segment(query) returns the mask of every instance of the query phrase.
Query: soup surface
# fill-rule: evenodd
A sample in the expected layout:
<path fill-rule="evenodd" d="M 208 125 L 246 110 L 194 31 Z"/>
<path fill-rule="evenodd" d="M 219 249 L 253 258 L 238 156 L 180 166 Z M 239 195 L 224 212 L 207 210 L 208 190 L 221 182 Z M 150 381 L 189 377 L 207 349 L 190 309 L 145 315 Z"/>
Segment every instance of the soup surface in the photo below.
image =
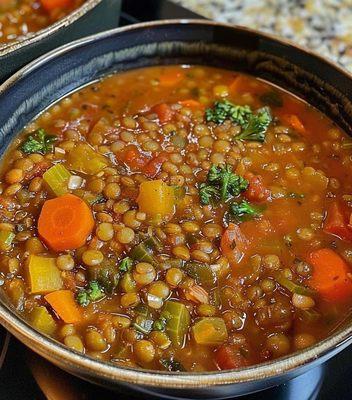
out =
<path fill-rule="evenodd" d="M 1 277 L 4 289 L 16 308 L 36 329 L 57 339 L 76 351 L 117 364 L 173 371 L 202 371 L 237 368 L 270 360 L 310 346 L 329 335 L 348 315 L 352 302 L 351 262 L 352 256 L 351 199 L 351 140 L 323 115 L 291 95 L 255 78 L 234 72 L 198 66 L 171 66 L 146 68 L 108 77 L 72 94 L 51 107 L 28 126 L 7 152 L 1 175 L 0 219 Z"/>
<path fill-rule="evenodd" d="M 38 31 L 46 27 L 62 18 L 83 4 L 84 0 L 0 0 L 0 45 L 17 39 L 21 36 L 29 33 Z"/>

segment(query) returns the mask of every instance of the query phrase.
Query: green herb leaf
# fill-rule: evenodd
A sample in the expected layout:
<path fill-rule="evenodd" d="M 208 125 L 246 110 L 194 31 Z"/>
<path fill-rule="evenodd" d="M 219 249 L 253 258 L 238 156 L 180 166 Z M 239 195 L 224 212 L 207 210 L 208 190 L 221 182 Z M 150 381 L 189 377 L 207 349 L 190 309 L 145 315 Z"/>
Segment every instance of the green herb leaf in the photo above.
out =
<path fill-rule="evenodd" d="M 167 370 L 171 372 L 184 372 L 186 371 L 182 364 L 179 362 L 173 359 L 160 359 L 160 361 L 161 365 L 165 367 L 166 369 Z"/>
<path fill-rule="evenodd" d="M 222 124 L 226 120 L 230 120 L 235 123 L 244 126 L 248 118 L 252 113 L 251 109 L 248 105 L 242 106 L 236 105 L 226 100 L 222 101 L 215 102 L 214 107 L 206 110 L 205 115 L 207 122 L 213 122 L 217 124 Z"/>
<path fill-rule="evenodd" d="M 33 134 L 29 135 L 22 145 L 21 144 L 20 150 L 27 154 L 36 153 L 46 154 L 47 153 L 52 152 L 54 147 L 54 143 L 57 139 L 57 137 L 53 135 L 49 135 L 44 129 L 37 129 Z"/>
<path fill-rule="evenodd" d="M 123 273 L 128 272 L 131 270 L 133 264 L 133 260 L 130 258 L 128 257 L 126 257 L 120 262 L 119 267 L 119 271 Z"/>
<path fill-rule="evenodd" d="M 220 194 L 219 189 L 213 186 L 206 184 L 207 183 L 203 183 L 199 185 L 199 192 L 200 200 L 203 205 L 215 204 L 216 201 L 220 198 Z"/>
<path fill-rule="evenodd" d="M 262 214 L 263 209 L 264 210 L 265 206 L 253 205 L 246 201 L 247 200 L 242 200 L 241 202 L 237 203 L 238 202 L 233 202 L 230 206 L 229 211 L 230 217 L 234 219 L 239 222 L 241 222 L 257 217 Z"/>
<path fill-rule="evenodd" d="M 246 124 L 240 134 L 235 136 L 235 139 L 239 140 L 243 140 L 264 142 L 266 132 L 272 120 L 272 117 L 268 108 L 265 107 L 258 110 L 256 114 L 251 114 L 248 119 Z"/>
<path fill-rule="evenodd" d="M 153 330 L 160 331 L 164 331 L 166 326 L 167 320 L 167 319 L 161 316 L 160 317 L 160 318 L 154 321 L 153 326 Z"/>
<path fill-rule="evenodd" d="M 232 196 L 237 196 L 243 191 L 247 189 L 248 185 L 248 181 L 242 177 L 237 175 L 232 172 L 232 167 L 226 163 L 224 166 L 218 166 L 212 165 L 209 171 L 207 178 L 208 182 L 213 185 L 218 186 L 220 192 L 220 196 L 221 200 L 225 201 Z"/>
<path fill-rule="evenodd" d="M 76 299 L 78 303 L 82 306 L 86 306 L 91 302 L 93 302 L 99 300 L 105 296 L 105 294 L 102 289 L 100 285 L 97 281 L 90 281 L 87 288 L 86 289 L 82 289 L 77 295 Z"/>

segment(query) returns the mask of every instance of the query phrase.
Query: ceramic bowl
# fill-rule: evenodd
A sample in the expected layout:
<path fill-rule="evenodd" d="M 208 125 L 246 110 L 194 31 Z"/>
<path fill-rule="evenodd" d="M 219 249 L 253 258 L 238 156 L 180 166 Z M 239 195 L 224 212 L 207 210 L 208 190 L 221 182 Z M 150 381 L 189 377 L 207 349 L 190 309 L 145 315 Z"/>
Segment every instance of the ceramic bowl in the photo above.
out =
<path fill-rule="evenodd" d="M 30 120 L 63 96 L 105 75 L 134 68 L 165 64 L 201 64 L 241 71 L 257 76 L 281 87 L 306 100 L 331 118 L 348 133 L 352 135 L 352 78 L 348 72 L 318 55 L 275 37 L 248 29 L 204 20 L 173 20 L 139 24 L 97 34 L 62 47 L 38 59 L 19 71 L 0 87 L 0 146 L 2 153 L 17 134 Z M 179 397 L 196 399 L 227 398 L 264 389 L 295 377 L 324 362 L 347 346 L 351 342 L 352 324 L 348 318 L 329 337 L 309 348 L 269 362 L 235 370 L 200 373 L 177 373 L 126 368 L 102 362 L 72 351 L 56 341 L 37 332 L 21 318 L 2 295 L 0 302 L 0 322 L 12 333 L 29 347 L 58 366 L 84 379 L 118 390 L 133 390 L 169 398 Z"/>

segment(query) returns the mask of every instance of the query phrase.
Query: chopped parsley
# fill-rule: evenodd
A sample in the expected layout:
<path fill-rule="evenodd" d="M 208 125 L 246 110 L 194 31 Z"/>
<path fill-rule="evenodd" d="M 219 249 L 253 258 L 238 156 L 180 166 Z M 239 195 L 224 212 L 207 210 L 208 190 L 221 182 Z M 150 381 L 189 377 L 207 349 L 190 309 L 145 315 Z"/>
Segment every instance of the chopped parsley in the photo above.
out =
<path fill-rule="evenodd" d="M 167 370 L 171 372 L 182 372 L 186 371 L 182 364 L 179 362 L 173 359 L 160 359 L 160 364 Z"/>
<path fill-rule="evenodd" d="M 251 114 L 248 119 L 246 124 L 243 128 L 240 134 L 236 135 L 235 139 L 239 140 L 243 140 L 264 142 L 265 138 L 266 132 L 272 120 L 272 117 L 268 108 L 264 107 L 259 109 L 256 114 Z"/>
<path fill-rule="evenodd" d="M 218 166 L 212 165 L 208 173 L 206 182 L 199 185 L 199 192 L 200 200 L 203 205 L 214 204 L 219 200 L 226 201 L 230 198 L 237 196 L 248 187 L 248 181 L 232 172 L 232 167 L 226 163 L 224 166 Z"/>
<path fill-rule="evenodd" d="M 20 147 L 20 150 L 27 154 L 35 153 L 39 153 L 44 154 L 52 152 L 54 147 L 54 143 L 58 138 L 54 135 L 50 135 L 43 129 L 38 129 L 30 135 L 27 138 Z"/>
<path fill-rule="evenodd" d="M 242 130 L 239 134 L 235 136 L 235 139 L 240 140 L 258 141 L 262 143 L 265 139 L 266 132 L 272 120 L 272 116 L 268 107 L 264 107 L 259 109 L 254 113 L 248 105 L 242 106 L 233 104 L 227 100 L 215 102 L 214 107 L 206 110 L 205 115 L 206 122 L 213 122 L 217 124 L 222 124 L 225 120 L 229 120 L 234 123 L 241 126 Z"/>
<path fill-rule="evenodd" d="M 229 209 L 229 213 L 230 217 L 239 222 L 242 222 L 246 220 L 254 218 L 262 214 L 263 209 L 264 211 L 264 206 L 255 205 L 251 204 L 245 200 L 240 201 L 242 202 L 235 202 L 231 203 Z"/>
<path fill-rule="evenodd" d="M 206 110 L 205 116 L 207 122 L 213 122 L 217 124 L 222 124 L 226 120 L 230 120 L 235 123 L 244 126 L 246 123 L 248 118 L 252 113 L 251 109 L 248 105 L 244 106 L 235 105 L 227 100 L 222 101 L 214 102 L 214 107 Z"/>
<path fill-rule="evenodd" d="M 128 272 L 131 270 L 133 264 L 133 260 L 131 258 L 127 257 L 126 257 L 120 262 L 119 267 L 119 271 L 123 273 Z"/>
<path fill-rule="evenodd" d="M 100 285 L 97 281 L 90 281 L 87 288 L 85 289 L 80 290 L 76 298 L 78 304 L 85 307 L 86 306 L 92 302 L 99 300 L 105 296 L 105 294 Z"/>

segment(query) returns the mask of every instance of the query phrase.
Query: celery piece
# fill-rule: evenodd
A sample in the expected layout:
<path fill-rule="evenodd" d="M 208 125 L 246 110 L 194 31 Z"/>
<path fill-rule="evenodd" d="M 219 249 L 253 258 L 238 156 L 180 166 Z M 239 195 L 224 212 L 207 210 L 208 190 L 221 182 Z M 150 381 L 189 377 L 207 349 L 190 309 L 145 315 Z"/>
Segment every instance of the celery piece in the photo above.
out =
<path fill-rule="evenodd" d="M 57 267 L 55 258 L 44 257 L 35 255 L 30 255 L 28 263 L 28 277 L 30 288 L 31 294 L 44 294 L 61 289 L 63 288 L 63 283 L 60 271 Z"/>
<path fill-rule="evenodd" d="M 136 290 L 136 284 L 130 272 L 126 272 L 122 277 L 120 281 L 120 290 L 126 293 L 135 292 Z"/>
<path fill-rule="evenodd" d="M 55 321 L 51 315 L 46 308 L 47 307 L 41 306 L 35 306 L 30 314 L 30 315 L 29 319 L 32 326 L 39 331 L 48 335 L 52 335 L 55 333 L 57 326 Z"/>
<path fill-rule="evenodd" d="M 13 232 L 4 230 L 1 230 L 0 233 L 0 250 L 2 251 L 6 251 L 10 250 L 12 242 L 15 237 L 15 235 Z"/>
<path fill-rule="evenodd" d="M 76 146 L 73 150 L 71 150 L 67 157 L 69 165 L 73 170 L 81 172 L 90 175 L 96 174 L 104 169 L 108 164 L 107 158 L 102 155 L 98 153 L 91 147 L 85 143 L 81 143 Z"/>
<path fill-rule="evenodd" d="M 56 196 L 60 196 L 65 194 L 69 191 L 68 186 L 68 182 L 72 174 L 66 169 L 64 165 L 60 164 L 56 164 L 45 172 L 43 175 L 43 179 L 52 191 Z"/>
<path fill-rule="evenodd" d="M 215 284 L 216 280 L 216 276 L 215 272 L 211 269 L 210 265 L 206 264 L 193 262 L 190 262 L 186 264 L 185 269 L 186 273 L 191 277 L 195 279 L 197 283 L 203 286 L 212 286 Z"/>
<path fill-rule="evenodd" d="M 315 291 L 309 288 L 302 285 L 300 285 L 292 281 L 285 277 L 282 273 L 279 273 L 275 275 L 275 277 L 276 281 L 283 287 L 290 291 L 292 293 L 307 296 L 312 296 L 317 295 Z"/>
<path fill-rule="evenodd" d="M 162 311 L 163 315 L 167 316 L 166 328 L 166 332 L 173 344 L 179 346 L 183 346 L 185 340 L 185 336 L 188 330 L 190 323 L 190 315 L 188 310 L 186 306 L 182 303 L 174 301 L 166 301 Z"/>
<path fill-rule="evenodd" d="M 194 339 L 197 344 L 205 345 L 214 346 L 220 345 L 228 339 L 228 334 L 227 329 L 225 323 L 223 319 L 218 317 L 203 317 L 194 324 L 192 328 L 192 331 Z"/>

